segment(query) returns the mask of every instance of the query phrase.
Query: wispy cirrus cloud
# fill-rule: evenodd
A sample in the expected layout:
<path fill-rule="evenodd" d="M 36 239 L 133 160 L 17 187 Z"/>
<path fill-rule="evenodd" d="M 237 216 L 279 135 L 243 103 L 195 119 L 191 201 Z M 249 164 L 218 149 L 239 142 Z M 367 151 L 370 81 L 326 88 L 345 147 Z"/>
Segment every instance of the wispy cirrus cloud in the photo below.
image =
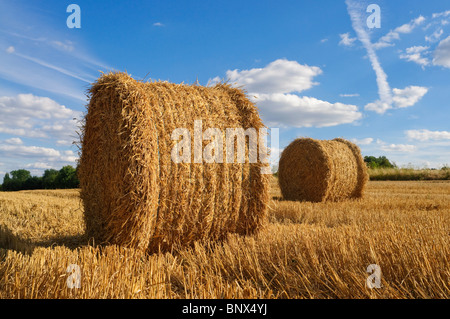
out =
<path fill-rule="evenodd" d="M 379 61 L 376 50 L 382 47 L 381 43 L 387 44 L 391 43 L 393 39 L 398 39 L 400 33 L 410 33 L 412 30 L 425 21 L 424 17 L 420 16 L 408 23 L 396 28 L 383 37 L 375 44 L 371 43 L 370 35 L 364 25 L 365 21 L 362 15 L 365 9 L 361 3 L 354 0 L 346 0 L 347 9 L 351 19 L 353 28 L 357 35 L 358 39 L 363 45 L 366 50 L 373 69 L 376 75 L 379 99 L 366 105 L 365 110 L 374 111 L 380 114 L 384 114 L 388 110 L 397 107 L 402 108 L 414 105 L 428 92 L 427 88 L 416 86 L 409 86 L 403 89 L 393 88 L 392 90 L 388 82 L 387 76 Z M 408 57 L 406 54 L 403 58 L 410 59 L 414 59 L 418 60 L 418 57 L 412 55 L 416 54 L 417 48 L 407 50 Z"/>
<path fill-rule="evenodd" d="M 339 94 L 340 97 L 358 97 L 361 95 L 357 93 L 352 93 L 350 94 Z"/>
<path fill-rule="evenodd" d="M 339 43 L 339 45 L 348 46 L 353 46 L 355 41 L 358 39 L 350 37 L 350 33 L 345 33 L 343 34 L 339 34 L 339 35 L 341 39 Z"/>
<path fill-rule="evenodd" d="M 56 71 L 60 73 L 71 77 L 75 79 L 77 79 L 86 83 L 90 83 L 94 81 L 96 77 L 92 76 L 90 81 L 89 80 L 78 75 L 61 67 L 56 66 L 49 63 L 36 58 L 15 52 L 13 52 L 15 55 L 22 58 L 33 62 L 39 65 Z"/>
<path fill-rule="evenodd" d="M 364 22 L 365 21 L 361 13 L 366 11 L 365 10 L 360 2 L 352 0 L 346 0 L 347 10 L 351 19 L 353 28 L 357 35 L 358 39 L 363 45 L 366 50 L 373 69 L 375 71 L 379 97 L 379 101 L 373 103 L 373 106 L 369 106 L 369 110 L 375 108 L 375 103 L 377 109 L 384 111 L 391 108 L 392 100 L 391 88 L 387 80 L 387 76 L 382 67 L 377 56 L 375 48 L 370 39 L 370 36 L 365 27 Z"/>
<path fill-rule="evenodd" d="M 34 89 L 45 91 L 74 99 L 85 101 L 85 95 L 86 85 L 93 82 L 98 76 L 99 70 L 106 71 L 113 69 L 88 53 L 80 38 L 67 39 L 67 35 L 64 28 L 56 28 L 50 23 L 48 18 L 39 11 L 25 10 L 19 2 L 2 3 L 2 13 L 0 13 L 0 48 L 5 48 L 0 51 L 0 59 L 2 63 L 0 70 L 0 79 Z"/>
<path fill-rule="evenodd" d="M 430 53 L 428 50 L 431 48 L 428 46 L 414 46 L 406 49 L 405 52 L 400 54 L 400 58 L 403 59 L 407 61 L 413 62 L 423 67 L 430 65 L 430 59 L 424 55 L 426 55 Z"/>
<path fill-rule="evenodd" d="M 0 156 L 3 164 L 2 171 L 10 171 L 19 168 L 30 168 L 33 174 L 41 174 L 44 169 L 51 167 L 57 169 L 64 165 L 76 165 L 77 156 L 71 149 L 73 140 L 78 140 L 77 130 L 82 114 L 79 110 L 85 105 L 87 98 L 85 94 L 88 87 L 98 76 L 101 70 L 105 72 L 113 69 L 92 54 L 77 32 L 68 32 L 63 20 L 55 22 L 55 12 L 39 10 L 33 10 L 38 4 L 25 4 L 21 1 L 5 2 L 0 3 L 0 81 L 1 85 L 0 100 Z"/>
<path fill-rule="evenodd" d="M 378 66 L 372 50 L 376 51 L 383 48 L 395 46 L 395 42 L 400 41 L 402 35 L 409 34 L 416 30 L 426 31 L 430 29 L 433 32 L 423 37 L 427 45 L 416 45 L 399 51 L 399 58 L 406 61 L 416 63 L 424 69 L 428 66 L 439 66 L 450 67 L 450 54 L 447 46 L 449 39 L 440 40 L 445 33 L 444 29 L 446 25 L 450 25 L 450 10 L 441 12 L 434 13 L 429 17 L 425 17 L 421 15 L 398 27 L 390 31 L 375 42 L 369 44 L 368 55 L 372 63 L 377 74 L 377 78 L 378 86 L 382 85 L 384 93 L 388 91 L 383 73 Z M 370 40 L 370 35 L 363 27 L 361 12 L 365 9 L 354 0 L 346 0 L 348 10 L 351 15 L 353 23 L 353 28 L 358 27 L 357 35 L 359 39 L 367 50 L 368 47 L 368 37 Z M 390 108 L 389 98 L 386 94 L 384 99 L 380 96 L 380 100 L 374 102 L 369 105 L 368 109 L 386 110 Z M 349 33 L 340 35 L 344 41 L 348 37 Z M 426 22 L 426 26 L 419 28 Z M 349 45 L 353 45 L 352 41 Z M 438 43 L 437 48 L 435 43 Z"/>
<path fill-rule="evenodd" d="M 422 16 L 420 16 L 407 23 L 402 25 L 392 30 L 384 36 L 380 38 L 377 42 L 373 44 L 374 49 L 379 49 L 387 47 L 394 46 L 394 41 L 400 39 L 400 34 L 408 34 L 412 32 L 415 28 L 425 22 L 426 18 Z"/>
<path fill-rule="evenodd" d="M 425 36 L 425 40 L 428 42 L 434 42 L 438 41 L 443 34 L 444 32 L 442 28 L 439 28 L 433 32 L 430 36 Z"/>
<path fill-rule="evenodd" d="M 450 10 L 448 10 L 446 11 L 437 13 L 433 13 L 432 16 L 433 19 L 438 18 L 446 17 L 450 17 Z"/>

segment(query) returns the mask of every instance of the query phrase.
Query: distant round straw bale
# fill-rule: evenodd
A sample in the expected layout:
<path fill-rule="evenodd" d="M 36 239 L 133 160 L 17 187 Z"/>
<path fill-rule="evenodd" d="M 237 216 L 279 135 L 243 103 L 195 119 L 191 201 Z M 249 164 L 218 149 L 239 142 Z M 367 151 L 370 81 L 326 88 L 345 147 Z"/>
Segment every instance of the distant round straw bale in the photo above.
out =
<path fill-rule="evenodd" d="M 248 100 L 244 92 L 223 83 L 210 87 L 159 82 L 144 82 L 135 80 L 125 73 L 109 73 L 101 76 L 90 90 L 90 101 L 81 134 L 81 153 L 79 167 L 79 176 L 87 235 L 96 242 L 116 244 L 151 251 L 170 249 L 174 245 L 189 245 L 198 240 L 210 239 L 215 240 L 223 239 L 227 233 L 251 234 L 260 229 L 266 219 L 268 199 L 268 176 L 261 173 L 261 168 L 268 165 L 260 161 L 248 163 L 249 145 L 245 143 L 246 163 L 194 163 L 194 124 L 196 120 L 202 120 L 203 133 L 207 128 L 219 128 L 223 134 L 223 145 L 225 145 L 226 128 L 254 128 L 258 130 L 264 127 L 255 105 Z M 174 162 L 171 156 L 173 148 L 179 141 L 171 139 L 175 128 L 186 128 L 192 136 L 190 161 L 178 163 Z M 201 152 L 210 141 L 200 140 Z"/>
<path fill-rule="evenodd" d="M 280 188 L 284 199 L 291 200 L 318 202 L 329 200 L 336 201 L 348 198 L 358 198 L 363 196 L 364 187 L 368 179 L 367 169 L 362 157 L 359 147 L 349 141 L 339 138 L 332 140 L 317 140 L 310 138 L 299 138 L 290 143 L 282 153 L 280 158 L 278 175 Z"/>

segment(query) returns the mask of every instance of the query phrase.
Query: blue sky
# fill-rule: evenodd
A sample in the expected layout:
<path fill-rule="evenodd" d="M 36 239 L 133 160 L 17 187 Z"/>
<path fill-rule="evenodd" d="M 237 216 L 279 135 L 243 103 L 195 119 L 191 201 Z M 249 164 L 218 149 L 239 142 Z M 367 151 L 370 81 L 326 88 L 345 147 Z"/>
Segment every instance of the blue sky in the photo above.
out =
<path fill-rule="evenodd" d="M 77 137 L 77 120 L 81 119 L 87 103 L 85 92 L 101 72 L 112 70 L 126 71 L 138 79 L 147 78 L 189 83 L 197 81 L 204 85 L 224 78 L 244 87 L 260 109 L 261 116 L 267 126 L 280 128 L 280 149 L 285 148 L 295 137 L 306 136 L 321 139 L 343 137 L 356 142 L 361 148 L 363 155 L 386 156 L 400 165 L 439 167 L 450 162 L 450 4 L 443 1 L 358 1 L 352 0 L 288 1 L 10 1 L 0 0 L 0 176 L 14 169 L 25 168 L 40 176 L 46 168 L 59 168 L 67 164 L 76 165 L 79 150 L 72 143 Z M 381 11 L 381 28 L 368 29 L 366 8 L 370 4 L 377 4 Z M 66 8 L 73 3 L 81 7 L 81 28 L 68 28 Z"/>

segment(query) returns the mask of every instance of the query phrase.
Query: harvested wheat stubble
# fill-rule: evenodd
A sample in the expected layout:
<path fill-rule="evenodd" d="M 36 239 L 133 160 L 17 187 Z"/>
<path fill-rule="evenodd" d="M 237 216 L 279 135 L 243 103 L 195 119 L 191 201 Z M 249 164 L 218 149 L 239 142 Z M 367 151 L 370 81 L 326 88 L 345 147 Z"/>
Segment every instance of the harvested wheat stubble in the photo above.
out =
<path fill-rule="evenodd" d="M 174 245 L 188 245 L 197 240 L 221 240 L 230 232 L 251 235 L 265 224 L 268 199 L 268 176 L 260 173 L 265 163 L 248 163 L 248 146 L 246 142 L 246 163 L 194 163 L 194 120 L 202 120 L 203 131 L 209 128 L 219 128 L 223 134 L 223 145 L 226 145 L 225 128 L 254 128 L 258 130 L 264 127 L 257 110 L 242 91 L 223 83 L 210 87 L 159 82 L 144 82 L 135 80 L 125 73 L 111 73 L 102 75 L 90 89 L 90 101 L 82 130 L 79 175 L 87 235 L 98 243 L 109 243 L 146 250 L 151 252 L 168 249 Z M 173 163 L 171 156 L 172 148 L 178 142 L 170 139 L 174 128 L 187 128 L 191 135 L 191 163 Z M 203 141 L 202 150 L 211 141 Z M 224 146 L 223 157 L 227 157 Z"/>
<path fill-rule="evenodd" d="M 367 169 L 362 157 L 359 147 L 349 141 L 339 138 L 332 140 L 317 140 L 309 138 L 300 138 L 293 141 L 282 153 L 279 163 L 279 184 L 284 199 L 317 202 L 329 200 L 336 201 L 348 198 L 362 198 L 365 185 L 368 179 Z"/>

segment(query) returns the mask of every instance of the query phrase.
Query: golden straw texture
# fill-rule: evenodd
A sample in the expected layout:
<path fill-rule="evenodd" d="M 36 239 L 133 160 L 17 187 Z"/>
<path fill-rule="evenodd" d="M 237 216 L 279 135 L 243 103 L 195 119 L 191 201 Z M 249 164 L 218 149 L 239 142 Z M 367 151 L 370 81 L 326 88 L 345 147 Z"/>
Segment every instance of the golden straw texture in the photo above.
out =
<path fill-rule="evenodd" d="M 279 183 L 284 199 L 317 202 L 329 200 L 336 201 L 348 198 L 358 198 L 363 196 L 364 187 L 368 179 L 368 175 L 366 166 L 362 158 L 360 150 L 356 145 L 346 140 L 338 138 L 330 141 L 326 140 L 317 140 L 309 138 L 300 138 L 293 141 L 282 153 L 279 164 Z"/>
<path fill-rule="evenodd" d="M 252 128 L 258 130 L 264 127 L 259 117 L 257 109 L 247 98 L 242 91 L 222 83 L 209 87 L 161 82 L 143 82 L 135 80 L 125 73 L 110 73 L 101 76 L 90 90 L 90 100 L 81 136 L 81 151 L 79 171 L 81 195 L 85 210 L 84 217 L 87 235 L 100 243 L 108 243 L 137 248 L 152 252 L 169 249 L 174 245 L 190 245 L 197 240 L 222 240 L 230 231 L 249 235 L 261 228 L 266 220 L 268 197 L 268 176 L 261 174 L 262 162 L 249 163 L 249 147 L 246 142 L 246 163 L 225 163 L 226 128 Z M 202 120 L 203 133 L 207 128 L 219 128 L 223 135 L 223 163 L 194 163 L 194 121 Z M 178 141 L 172 140 L 172 131 L 177 128 L 186 128 L 191 134 L 191 163 L 174 163 L 170 153 Z M 211 141 L 203 140 L 201 144 L 202 152 Z"/>

